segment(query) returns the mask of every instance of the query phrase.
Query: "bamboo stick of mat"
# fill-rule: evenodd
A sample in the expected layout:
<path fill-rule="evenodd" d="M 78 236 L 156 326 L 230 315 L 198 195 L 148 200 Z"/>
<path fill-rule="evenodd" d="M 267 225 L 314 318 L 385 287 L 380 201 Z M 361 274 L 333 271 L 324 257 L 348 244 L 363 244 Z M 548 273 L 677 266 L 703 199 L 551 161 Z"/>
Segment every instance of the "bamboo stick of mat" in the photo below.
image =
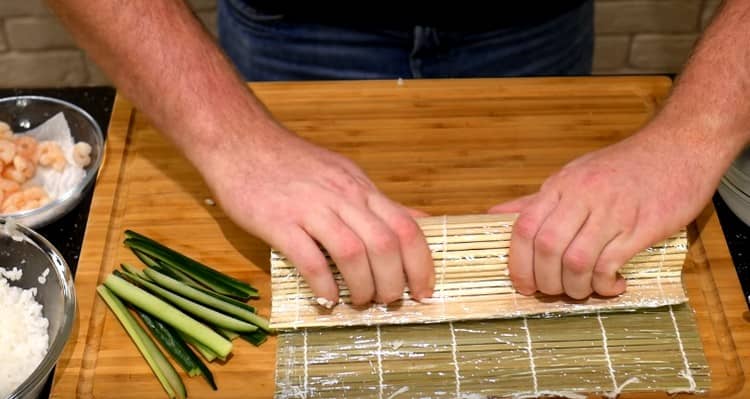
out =
<path fill-rule="evenodd" d="M 305 328 L 281 333 L 278 338 L 276 384 L 276 399 L 297 398 L 481 398 L 510 397 L 519 398 L 549 396 L 574 398 L 593 393 L 614 397 L 623 392 L 705 392 L 710 386 L 710 374 L 691 308 L 686 304 L 661 307 L 560 317 L 524 317 L 515 319 L 451 322 L 437 324 L 365 326 L 333 328 Z"/>
<path fill-rule="evenodd" d="M 433 298 L 419 303 L 410 299 L 408 289 L 404 293 L 403 298 L 390 306 L 377 305 L 358 307 L 351 305 L 348 291 L 341 276 L 333 263 L 329 261 L 340 291 L 340 302 L 331 310 L 317 304 L 314 295 L 293 264 L 275 249 L 271 253 L 272 303 L 271 326 L 278 329 L 312 327 L 419 323 L 506 318 L 553 313 L 584 313 L 602 310 L 639 308 L 679 304 L 687 300 L 682 284 L 681 273 L 688 246 L 686 234 L 684 230 L 639 253 L 619 270 L 629 285 L 626 292 L 614 298 L 593 297 L 578 301 L 567 297 L 523 296 L 516 293 L 510 282 L 507 263 L 512 227 L 516 215 L 462 215 L 424 218 L 417 220 L 432 251 L 436 280 Z"/>

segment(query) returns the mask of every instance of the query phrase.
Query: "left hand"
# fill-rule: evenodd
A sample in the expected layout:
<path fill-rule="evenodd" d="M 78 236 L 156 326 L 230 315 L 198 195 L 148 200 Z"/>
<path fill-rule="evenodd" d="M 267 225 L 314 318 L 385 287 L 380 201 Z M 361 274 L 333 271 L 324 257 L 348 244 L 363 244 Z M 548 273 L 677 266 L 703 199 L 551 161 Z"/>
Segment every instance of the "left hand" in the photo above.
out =
<path fill-rule="evenodd" d="M 605 296 L 619 295 L 626 289 L 625 281 L 617 272 L 619 268 L 640 251 L 676 232 L 692 221 L 710 199 L 718 183 L 717 173 L 707 173 L 708 165 L 717 164 L 706 150 L 673 139 L 681 135 L 652 128 L 618 143 L 578 158 L 547 179 L 538 192 L 491 208 L 490 213 L 520 213 L 513 228 L 509 258 L 510 276 L 516 290 L 525 295 L 532 295 L 537 291 L 551 295 L 565 294 L 576 299 L 583 299 L 594 293 Z"/>

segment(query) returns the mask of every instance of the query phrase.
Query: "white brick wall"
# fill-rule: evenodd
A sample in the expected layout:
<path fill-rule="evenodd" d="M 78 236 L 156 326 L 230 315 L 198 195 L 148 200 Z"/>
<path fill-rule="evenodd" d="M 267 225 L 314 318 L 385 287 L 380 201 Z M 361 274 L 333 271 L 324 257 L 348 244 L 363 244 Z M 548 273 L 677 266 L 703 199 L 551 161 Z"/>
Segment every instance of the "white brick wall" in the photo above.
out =
<path fill-rule="evenodd" d="M 712 15 L 721 0 L 595 0 L 596 18 L 595 73 L 603 74 L 670 73 L 678 72 L 700 32 Z M 10 87 L 92 85 L 109 84 L 105 75 L 80 51 L 67 33 L 45 7 L 43 0 L 0 0 L 0 87 Z M 188 0 L 199 17 L 212 32 L 216 32 L 216 0 Z"/>

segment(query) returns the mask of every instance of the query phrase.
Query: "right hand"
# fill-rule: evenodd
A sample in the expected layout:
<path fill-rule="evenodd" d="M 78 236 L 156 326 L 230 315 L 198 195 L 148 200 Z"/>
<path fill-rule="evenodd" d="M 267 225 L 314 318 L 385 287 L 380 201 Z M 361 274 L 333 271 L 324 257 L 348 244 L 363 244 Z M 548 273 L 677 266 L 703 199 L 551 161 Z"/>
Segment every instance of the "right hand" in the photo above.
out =
<path fill-rule="evenodd" d="M 317 243 L 324 247 L 338 267 L 350 292 L 351 303 L 364 306 L 372 301 L 386 304 L 401 299 L 406 283 L 414 300 L 431 297 L 434 285 L 434 266 L 425 238 L 412 216 L 414 212 L 388 199 L 354 163 L 340 155 L 317 146 L 295 135 L 271 120 L 248 143 L 225 147 L 222 154 L 199 166 L 220 205 L 230 218 L 242 228 L 262 239 L 284 254 L 293 262 L 316 296 L 337 303 L 339 292 L 327 262 Z"/>

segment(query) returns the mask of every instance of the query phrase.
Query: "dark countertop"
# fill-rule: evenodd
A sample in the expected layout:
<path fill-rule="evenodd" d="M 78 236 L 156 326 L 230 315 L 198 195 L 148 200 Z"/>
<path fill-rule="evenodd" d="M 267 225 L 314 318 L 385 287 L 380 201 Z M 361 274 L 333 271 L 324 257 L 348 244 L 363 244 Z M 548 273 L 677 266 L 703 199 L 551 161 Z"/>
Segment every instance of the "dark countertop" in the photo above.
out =
<path fill-rule="evenodd" d="M 79 205 L 68 214 L 52 224 L 36 230 L 58 248 L 74 273 L 77 266 L 93 192 L 89 190 Z M 0 89 L 0 97 L 29 94 L 51 96 L 76 104 L 91 114 L 105 132 L 108 126 L 115 94 L 115 90 L 110 87 L 91 87 L 89 88 L 40 89 Z M 750 244 L 750 228 L 734 215 L 717 193 L 713 199 L 731 255 L 738 273 L 746 299 L 750 293 L 750 254 L 747 249 Z M 41 397 L 49 397 L 49 385 Z"/>

